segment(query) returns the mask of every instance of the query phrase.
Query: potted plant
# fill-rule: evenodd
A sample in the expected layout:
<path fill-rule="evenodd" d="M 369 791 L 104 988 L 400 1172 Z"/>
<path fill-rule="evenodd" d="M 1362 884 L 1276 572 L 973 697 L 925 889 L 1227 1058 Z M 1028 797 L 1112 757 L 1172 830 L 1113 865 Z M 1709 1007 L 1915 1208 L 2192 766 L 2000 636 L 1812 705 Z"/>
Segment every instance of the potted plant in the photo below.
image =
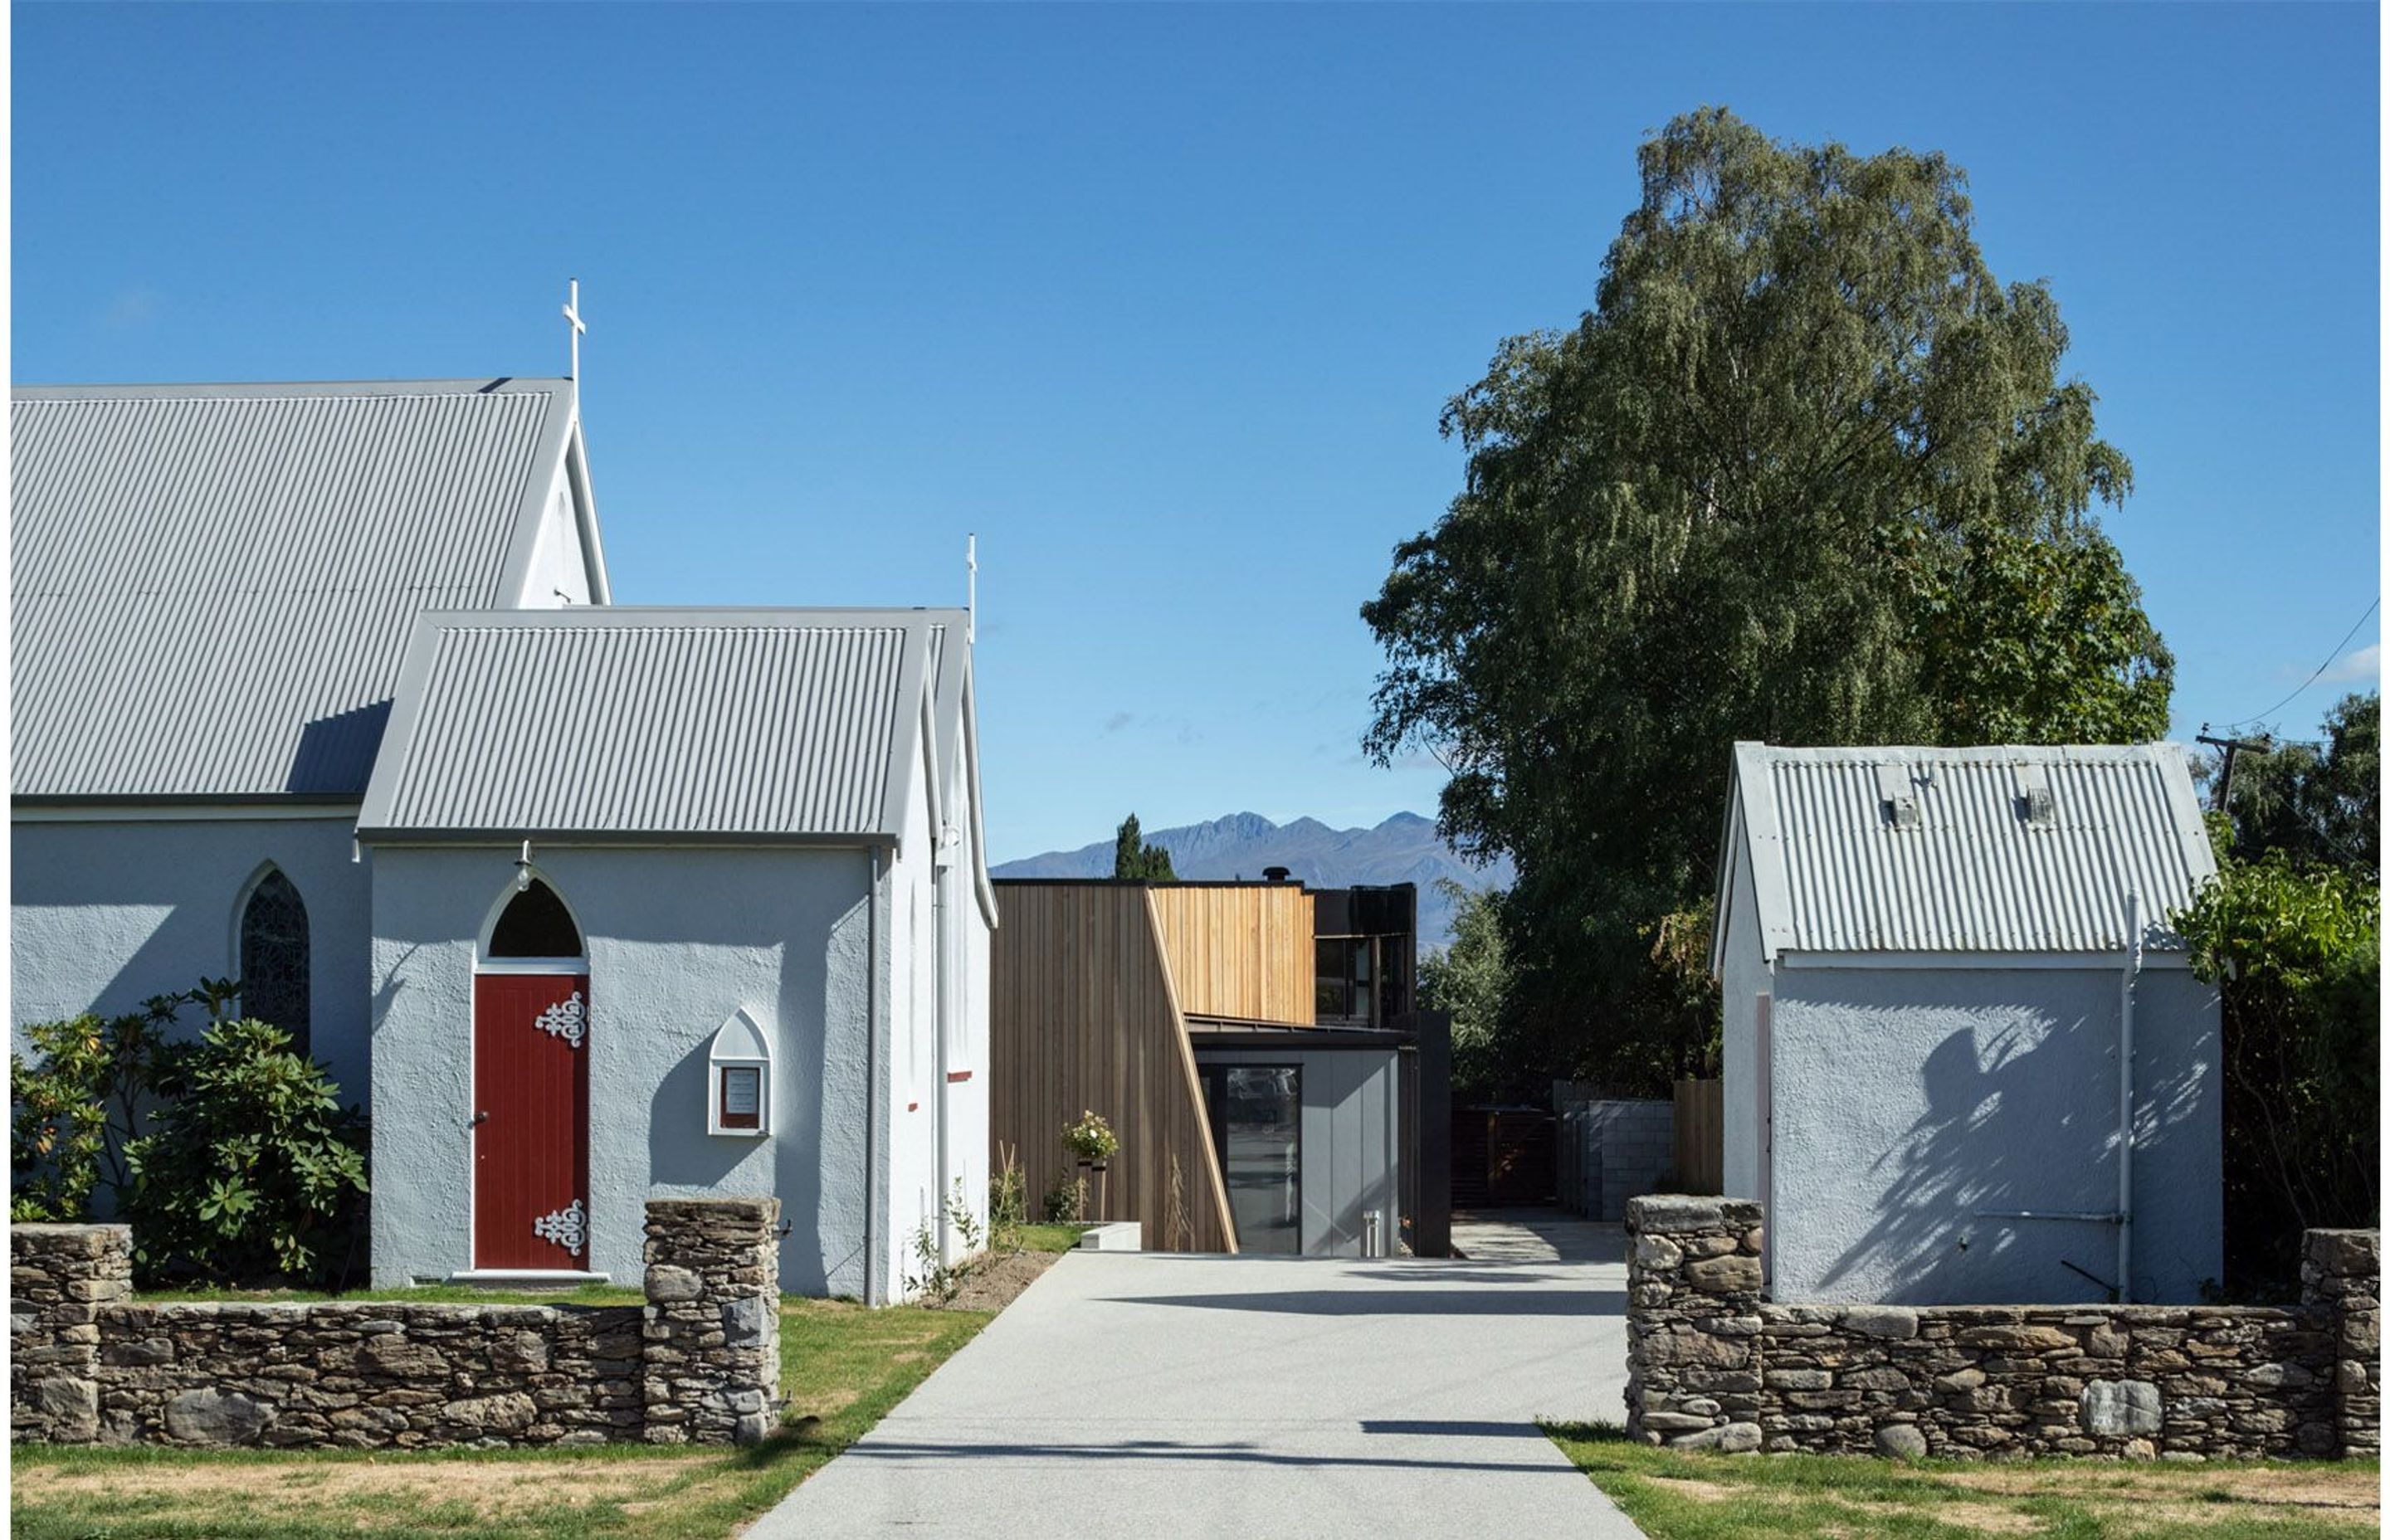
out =
<path fill-rule="evenodd" d="M 1119 1148 L 1118 1137 L 1102 1117 L 1089 1110 L 1083 1111 L 1082 1119 L 1063 1130 L 1063 1142 L 1080 1165 L 1092 1167 L 1098 1177 L 1098 1219 L 1101 1219 L 1107 1211 L 1106 1199 L 1108 1163 Z"/>

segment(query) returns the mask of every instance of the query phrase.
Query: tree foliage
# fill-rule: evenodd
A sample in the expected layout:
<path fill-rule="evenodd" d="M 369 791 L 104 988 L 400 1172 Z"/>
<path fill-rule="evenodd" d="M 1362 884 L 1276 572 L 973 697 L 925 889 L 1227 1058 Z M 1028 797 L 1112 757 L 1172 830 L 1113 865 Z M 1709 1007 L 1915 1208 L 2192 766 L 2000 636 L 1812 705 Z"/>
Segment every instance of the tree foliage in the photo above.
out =
<path fill-rule="evenodd" d="M 1502 1052 L 1515 1046 L 1500 1033 L 1510 985 L 1499 905 L 1503 895 L 1497 890 L 1470 890 L 1449 878 L 1438 878 L 1436 885 L 1453 906 L 1453 939 L 1447 946 L 1431 951 L 1418 967 L 1418 997 L 1423 1008 L 1446 1012 L 1451 1022 L 1452 1087 L 1455 1104 L 1512 1097 L 1523 1067 L 1503 1062 Z"/>
<path fill-rule="evenodd" d="M 2223 1001 L 2226 1217 L 2229 1276 L 2294 1285 L 2300 1231 L 2318 1226 L 2370 1226 L 2378 1224 L 2380 1190 L 2380 892 L 2374 877 L 2332 866 L 2298 863 L 2278 849 L 2255 861 L 2229 860 L 2187 912 L 2175 918 L 2199 978 L 2220 985 Z"/>
<path fill-rule="evenodd" d="M 2334 866 L 2379 879 L 2381 868 L 2381 776 L 2378 692 L 2347 695 L 2326 714 L 2320 743 L 2284 743 L 2267 755 L 2244 752 L 2237 757 L 2231 787 L 2231 851 L 2242 860 L 2254 860 L 2277 850 L 2299 864 Z M 2212 779 L 2220 768 L 2213 759 L 2203 766 L 2204 777 Z"/>
<path fill-rule="evenodd" d="M 2046 286 L 1998 283 L 1979 252 L 1962 173 L 1937 154 L 1780 145 L 1720 109 L 1681 116 L 1640 148 L 1641 197 L 1607 254 L 1594 308 L 1571 330 L 1512 337 L 1443 417 L 1469 455 L 1464 485 L 1436 526 L 1399 546 L 1383 589 L 1362 611 L 1388 656 L 1366 746 L 1381 762 L 1422 744 L 1451 766 L 1440 824 L 1465 853 L 1514 855 L 1520 879 L 1502 910 L 1517 979 L 1512 1029 L 1547 1039 L 1548 1072 L 1663 1081 L 1702 1047 L 1667 1017 L 1651 929 L 1707 891 L 1733 740 L 1816 743 L 2134 740 L 2164 731 L 2173 665 L 2093 510 L 2130 489 L 2127 459 L 2095 432 L 2091 390 L 2060 372 L 2068 337 Z"/>
<path fill-rule="evenodd" d="M 1163 847 L 1146 843 L 1142 839 L 1137 815 L 1132 812 L 1119 827 L 1116 834 L 1114 879 L 1124 880 L 1176 881 L 1169 850 Z"/>

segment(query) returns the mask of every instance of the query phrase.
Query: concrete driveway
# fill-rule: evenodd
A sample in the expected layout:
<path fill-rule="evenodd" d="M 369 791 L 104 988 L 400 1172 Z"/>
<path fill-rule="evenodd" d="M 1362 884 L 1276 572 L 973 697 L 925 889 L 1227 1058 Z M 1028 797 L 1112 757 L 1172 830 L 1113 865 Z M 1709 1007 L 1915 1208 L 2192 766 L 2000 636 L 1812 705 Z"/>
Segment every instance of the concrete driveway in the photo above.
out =
<path fill-rule="evenodd" d="M 886 1533 L 992 1536 L 1402 1535 L 1633 1536 L 1638 1533 L 1534 1425 L 1534 1418 L 1618 1420 L 1623 1414 L 1625 1283 L 1616 1226 L 1571 1226 L 1607 1235 L 1555 1248 L 1545 1261 L 1347 1261 L 1081 1252 L 1069 1254 L 863 1440 L 809 1481 L 749 1533 L 753 1540 Z"/>

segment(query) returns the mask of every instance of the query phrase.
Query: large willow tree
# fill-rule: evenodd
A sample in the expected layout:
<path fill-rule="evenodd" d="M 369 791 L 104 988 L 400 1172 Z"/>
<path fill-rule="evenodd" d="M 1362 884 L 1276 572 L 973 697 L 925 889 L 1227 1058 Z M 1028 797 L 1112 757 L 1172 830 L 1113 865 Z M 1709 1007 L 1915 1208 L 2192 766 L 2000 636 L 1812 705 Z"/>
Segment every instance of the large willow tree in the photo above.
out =
<path fill-rule="evenodd" d="M 1688 1057 L 1697 1027 L 1658 923 L 1706 892 L 1717 845 L 1730 744 L 2135 740 L 2165 732 L 2172 663 L 2092 510 L 2129 490 L 2129 463 L 2094 430 L 2092 391 L 2060 371 L 2067 335 L 2044 285 L 1998 283 L 1978 250 L 1962 173 L 1938 155 L 1781 145 L 1720 109 L 1681 116 L 1640 148 L 1641 198 L 1607 255 L 1595 305 L 1572 330 L 1508 339 L 1484 379 L 1447 404 L 1443 427 L 1468 449 L 1466 485 L 1433 529 L 1399 546 L 1382 593 L 1362 610 L 1388 654 L 1367 746 L 1381 761 L 1421 744 L 1450 765 L 1441 821 L 1464 851 L 1514 855 L 1521 876 L 1504 915 L 1517 981 L 1510 1025 L 1551 1072 L 1653 1084 Z"/>

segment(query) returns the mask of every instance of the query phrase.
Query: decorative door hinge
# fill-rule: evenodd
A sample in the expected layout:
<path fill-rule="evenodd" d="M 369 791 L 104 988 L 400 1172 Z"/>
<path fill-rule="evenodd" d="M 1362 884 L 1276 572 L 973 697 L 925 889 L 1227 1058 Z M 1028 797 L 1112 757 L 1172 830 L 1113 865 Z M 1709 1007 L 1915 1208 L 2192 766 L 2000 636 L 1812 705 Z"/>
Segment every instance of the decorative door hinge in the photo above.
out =
<path fill-rule="evenodd" d="M 586 1237 L 586 1214 L 582 1200 L 576 1198 L 567 1208 L 548 1213 L 534 1220 L 533 1230 L 542 1238 L 562 1246 L 574 1257 L 580 1256 Z"/>
<path fill-rule="evenodd" d="M 567 1000 L 553 1005 L 540 1014 L 534 1022 L 536 1028 L 564 1039 L 569 1046 L 578 1049 L 586 1033 L 585 1008 L 581 993 L 576 989 Z"/>

